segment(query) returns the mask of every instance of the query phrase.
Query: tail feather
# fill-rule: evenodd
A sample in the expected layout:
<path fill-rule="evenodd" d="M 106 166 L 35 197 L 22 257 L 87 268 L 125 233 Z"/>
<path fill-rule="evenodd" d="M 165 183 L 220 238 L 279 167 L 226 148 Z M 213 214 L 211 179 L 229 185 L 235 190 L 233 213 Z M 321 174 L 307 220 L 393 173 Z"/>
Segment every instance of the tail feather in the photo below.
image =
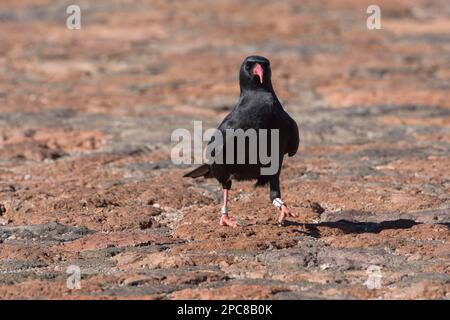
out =
<path fill-rule="evenodd" d="M 189 172 L 184 175 L 183 177 L 187 177 L 196 178 L 203 176 L 204 177 L 211 177 L 210 168 L 211 167 L 207 164 L 204 164 Z"/>

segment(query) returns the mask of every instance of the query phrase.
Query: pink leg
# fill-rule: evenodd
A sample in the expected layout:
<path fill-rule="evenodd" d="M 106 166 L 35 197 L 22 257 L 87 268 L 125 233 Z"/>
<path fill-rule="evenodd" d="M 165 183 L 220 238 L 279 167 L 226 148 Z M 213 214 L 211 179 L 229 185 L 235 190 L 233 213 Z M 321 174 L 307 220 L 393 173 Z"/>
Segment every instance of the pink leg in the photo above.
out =
<path fill-rule="evenodd" d="M 229 191 L 228 189 L 224 189 L 223 197 L 224 199 L 221 215 L 220 221 L 220 225 L 223 226 L 229 226 L 234 228 L 237 226 L 237 222 L 236 221 L 229 218 L 228 213 L 228 206 L 227 208 L 228 202 L 228 195 Z"/>
<path fill-rule="evenodd" d="M 278 219 L 279 224 L 283 224 L 286 218 L 289 217 L 297 217 L 297 215 L 289 210 L 289 208 L 285 205 L 287 204 L 282 204 L 282 205 L 280 209 L 280 213 Z"/>

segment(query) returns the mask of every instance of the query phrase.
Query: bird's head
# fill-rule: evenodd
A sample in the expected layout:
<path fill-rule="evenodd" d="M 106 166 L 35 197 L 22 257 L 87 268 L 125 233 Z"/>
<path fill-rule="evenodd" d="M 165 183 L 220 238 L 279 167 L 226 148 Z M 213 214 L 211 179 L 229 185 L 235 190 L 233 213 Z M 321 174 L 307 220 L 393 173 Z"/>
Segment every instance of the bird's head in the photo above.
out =
<path fill-rule="evenodd" d="M 241 67 L 239 76 L 241 89 L 253 90 L 261 89 L 272 90 L 270 61 L 268 59 L 261 56 L 248 56 L 243 62 Z"/>

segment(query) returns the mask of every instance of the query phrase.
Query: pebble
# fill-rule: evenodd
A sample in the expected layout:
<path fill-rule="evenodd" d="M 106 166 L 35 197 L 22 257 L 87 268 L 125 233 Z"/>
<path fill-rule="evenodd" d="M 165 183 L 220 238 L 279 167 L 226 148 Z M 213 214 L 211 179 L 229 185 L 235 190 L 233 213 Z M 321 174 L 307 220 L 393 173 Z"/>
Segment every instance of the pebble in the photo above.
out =
<path fill-rule="evenodd" d="M 8 220 L 0 217 L 0 226 L 4 226 L 8 224 Z"/>
<path fill-rule="evenodd" d="M 3 216 L 4 213 L 6 213 L 6 208 L 1 202 L 0 205 L 0 216 Z"/>

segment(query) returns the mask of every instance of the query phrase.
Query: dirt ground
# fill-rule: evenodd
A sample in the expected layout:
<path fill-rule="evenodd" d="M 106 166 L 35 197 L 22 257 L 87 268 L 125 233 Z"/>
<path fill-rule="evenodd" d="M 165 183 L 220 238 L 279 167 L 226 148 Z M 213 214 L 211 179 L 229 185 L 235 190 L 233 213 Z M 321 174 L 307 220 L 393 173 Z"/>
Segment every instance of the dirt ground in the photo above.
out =
<path fill-rule="evenodd" d="M 82 9 L 82 30 L 66 29 L 66 7 L 75 1 L 23 0 L 0 2 L 0 298 L 91 299 L 261 299 L 347 298 L 351 299 L 450 299 L 450 8 L 448 0 L 369 1 L 345 0 L 317 1 L 164 1 L 76 1 Z M 300 123 L 301 147 L 297 156 L 286 161 L 282 173 L 283 199 L 300 215 L 281 228 L 276 225 L 277 214 L 264 187 L 255 189 L 249 181 L 233 184 L 230 213 L 247 224 L 235 230 L 217 226 L 222 192 L 217 181 L 180 178 L 191 166 L 176 166 L 170 161 L 171 133 L 175 128 L 193 129 L 193 120 L 202 120 L 205 129 L 215 127 L 236 104 L 239 93 L 238 72 L 241 61 L 249 54 L 261 54 L 271 59 L 274 87 L 286 110 Z M 376 2 L 382 9 L 382 30 L 366 29 L 366 7 Z M 81 289 L 67 288 L 68 266 L 79 266 L 81 273 Z M 369 285 L 375 273 L 380 285 Z"/>

